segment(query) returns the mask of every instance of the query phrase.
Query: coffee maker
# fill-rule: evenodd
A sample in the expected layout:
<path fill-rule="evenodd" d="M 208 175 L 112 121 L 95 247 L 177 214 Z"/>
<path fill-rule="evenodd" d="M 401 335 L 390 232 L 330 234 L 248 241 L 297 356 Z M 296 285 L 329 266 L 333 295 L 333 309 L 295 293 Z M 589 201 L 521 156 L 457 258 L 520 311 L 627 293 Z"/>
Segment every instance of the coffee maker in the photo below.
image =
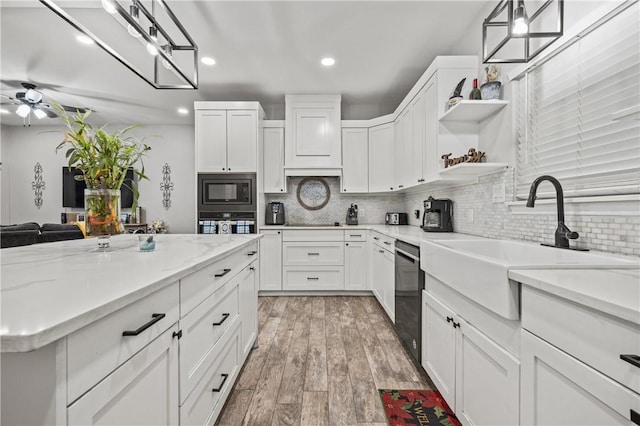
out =
<path fill-rule="evenodd" d="M 271 202 L 267 204 L 265 223 L 267 225 L 285 225 L 285 217 L 284 204 L 281 202 Z"/>
<path fill-rule="evenodd" d="M 423 225 L 422 227 L 425 232 L 453 232 L 453 202 L 449 199 L 434 199 L 431 195 L 424 203 Z"/>
<path fill-rule="evenodd" d="M 351 204 L 351 205 L 348 209 L 346 217 L 346 224 L 349 225 L 358 225 L 358 221 L 357 214 L 358 210 L 357 205 L 353 204 Z"/>

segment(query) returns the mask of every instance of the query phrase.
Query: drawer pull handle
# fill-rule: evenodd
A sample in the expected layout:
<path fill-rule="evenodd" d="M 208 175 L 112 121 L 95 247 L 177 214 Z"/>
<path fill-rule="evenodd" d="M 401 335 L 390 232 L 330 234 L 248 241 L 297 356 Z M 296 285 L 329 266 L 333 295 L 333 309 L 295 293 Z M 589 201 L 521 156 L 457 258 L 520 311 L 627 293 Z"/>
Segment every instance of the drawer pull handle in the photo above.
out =
<path fill-rule="evenodd" d="M 247 254 L 249 256 L 253 256 L 258 253 L 257 252 L 257 251 L 252 251 Z"/>
<path fill-rule="evenodd" d="M 307 277 L 307 280 L 319 280 L 319 277 Z"/>
<path fill-rule="evenodd" d="M 222 273 L 216 274 L 214 276 L 215 278 L 219 278 L 224 276 L 230 272 L 232 270 L 230 269 L 225 268 Z"/>
<path fill-rule="evenodd" d="M 359 234 L 351 234 L 350 237 L 360 237 L 363 235 Z"/>
<path fill-rule="evenodd" d="M 122 336 L 136 336 L 152 326 L 153 325 L 161 320 L 165 317 L 165 313 L 154 313 L 151 320 L 135 330 L 129 330 L 123 331 Z"/>
<path fill-rule="evenodd" d="M 460 323 L 453 322 L 453 326 L 454 328 L 458 328 L 460 327 Z"/>
<path fill-rule="evenodd" d="M 389 245 L 391 245 L 391 243 L 387 241 L 384 241 L 384 244 Z"/>
<path fill-rule="evenodd" d="M 379 237 L 374 237 L 373 236 L 374 240 L 379 240 Z"/>
<path fill-rule="evenodd" d="M 448 316 L 447 315 L 446 319 L 448 323 L 452 322 L 453 320 L 453 318 Z"/>
<path fill-rule="evenodd" d="M 320 254 L 317 252 L 312 252 L 307 254 L 310 256 L 317 256 Z"/>
<path fill-rule="evenodd" d="M 213 387 L 212 392 L 220 392 L 222 389 L 229 375 L 227 374 L 221 374 L 221 376 L 223 379 L 218 388 L 214 388 Z"/>
<path fill-rule="evenodd" d="M 384 253 L 384 250 L 379 250 L 379 253 Z"/>
<path fill-rule="evenodd" d="M 228 313 L 224 313 L 223 312 L 221 321 L 216 323 L 212 323 L 213 326 L 219 326 L 221 325 L 229 318 L 230 314 Z"/>
<path fill-rule="evenodd" d="M 635 366 L 636 367 L 640 368 L 640 357 L 639 355 L 623 354 L 619 356 L 621 357 L 619 358 Z"/>
<path fill-rule="evenodd" d="M 630 418 L 631 422 L 635 423 L 636 425 L 640 425 L 640 413 L 639 413 L 632 409 L 630 409 Z"/>

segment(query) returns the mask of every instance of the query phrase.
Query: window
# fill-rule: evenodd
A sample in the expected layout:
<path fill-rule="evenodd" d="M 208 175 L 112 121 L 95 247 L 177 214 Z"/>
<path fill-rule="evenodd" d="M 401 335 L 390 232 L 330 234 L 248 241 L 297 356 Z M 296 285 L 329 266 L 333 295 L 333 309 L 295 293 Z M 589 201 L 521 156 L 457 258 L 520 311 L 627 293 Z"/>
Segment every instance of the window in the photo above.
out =
<path fill-rule="evenodd" d="M 515 84 L 517 147 L 517 198 L 527 198 L 532 180 L 541 175 L 552 175 L 560 181 L 567 196 L 606 195 L 640 193 L 640 119 L 640 38 L 638 4 L 634 4 L 583 36 L 565 45 L 542 64 L 528 69 Z M 539 196 L 556 196 L 550 192 Z"/>

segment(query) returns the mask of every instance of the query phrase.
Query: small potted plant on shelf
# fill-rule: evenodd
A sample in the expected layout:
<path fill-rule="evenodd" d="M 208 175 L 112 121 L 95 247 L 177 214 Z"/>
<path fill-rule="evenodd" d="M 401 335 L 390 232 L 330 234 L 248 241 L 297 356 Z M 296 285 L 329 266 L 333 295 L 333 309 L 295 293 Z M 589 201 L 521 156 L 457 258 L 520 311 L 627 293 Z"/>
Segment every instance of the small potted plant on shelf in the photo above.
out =
<path fill-rule="evenodd" d="M 63 141 L 57 146 L 56 151 L 66 148 L 65 154 L 69 167 L 75 167 L 83 173 L 75 178 L 86 182 L 85 194 L 85 227 L 87 236 L 100 236 L 116 234 L 125 232 L 120 213 L 121 208 L 120 191 L 123 184 L 130 188 L 133 194 L 133 210 L 135 210 L 139 194 L 135 178 L 149 180 L 144 171 L 143 156 L 151 149 L 146 143 L 126 134 L 138 126 L 131 126 L 109 133 L 105 127 L 95 128 L 87 122 L 92 110 L 82 113 L 78 112 L 70 116 L 61 108 L 57 108 L 66 127 Z M 134 178 L 130 183 L 124 183 L 128 168 L 133 170 Z"/>

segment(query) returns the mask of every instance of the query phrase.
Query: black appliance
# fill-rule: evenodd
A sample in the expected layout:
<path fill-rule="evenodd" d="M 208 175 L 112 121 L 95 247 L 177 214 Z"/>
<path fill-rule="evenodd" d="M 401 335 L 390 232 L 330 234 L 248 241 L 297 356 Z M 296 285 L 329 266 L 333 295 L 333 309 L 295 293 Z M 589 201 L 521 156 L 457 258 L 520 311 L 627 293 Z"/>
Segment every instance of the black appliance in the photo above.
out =
<path fill-rule="evenodd" d="M 449 199 L 435 199 L 430 196 L 424 203 L 423 225 L 422 227 L 425 232 L 453 232 L 453 202 Z"/>
<path fill-rule="evenodd" d="M 358 208 L 356 204 L 351 204 L 351 205 L 348 209 L 346 217 L 346 224 L 349 225 L 358 225 L 358 218 L 357 216 Z"/>
<path fill-rule="evenodd" d="M 198 174 L 198 211 L 237 212 L 256 211 L 256 175 L 251 173 L 241 174 L 221 173 L 223 174 Z"/>
<path fill-rule="evenodd" d="M 238 174 L 223 173 L 219 174 L 198 174 L 198 233 L 211 234 L 239 234 L 256 232 L 257 202 L 256 175 L 252 173 Z"/>
<path fill-rule="evenodd" d="M 76 180 L 75 177 L 83 174 L 78 168 L 64 166 L 62 169 L 62 183 L 63 207 L 78 208 L 84 208 L 84 189 L 86 189 L 86 184 L 84 180 Z M 126 173 L 124 182 L 121 188 L 121 208 L 131 208 L 133 203 L 133 193 L 131 188 L 134 180 L 134 173 L 132 168 L 129 168 Z"/>
<path fill-rule="evenodd" d="M 285 210 L 283 202 L 271 202 L 267 204 L 265 219 L 265 225 L 285 225 Z"/>
<path fill-rule="evenodd" d="M 408 223 L 408 217 L 407 213 L 386 213 L 385 218 L 385 224 L 388 225 L 407 225 Z"/>
<path fill-rule="evenodd" d="M 400 241 L 395 242 L 395 330 L 401 341 L 413 358 L 417 366 L 421 364 L 421 342 L 422 328 L 421 308 L 422 292 L 424 285 L 424 272 L 420 268 L 420 252 L 419 247 Z"/>

